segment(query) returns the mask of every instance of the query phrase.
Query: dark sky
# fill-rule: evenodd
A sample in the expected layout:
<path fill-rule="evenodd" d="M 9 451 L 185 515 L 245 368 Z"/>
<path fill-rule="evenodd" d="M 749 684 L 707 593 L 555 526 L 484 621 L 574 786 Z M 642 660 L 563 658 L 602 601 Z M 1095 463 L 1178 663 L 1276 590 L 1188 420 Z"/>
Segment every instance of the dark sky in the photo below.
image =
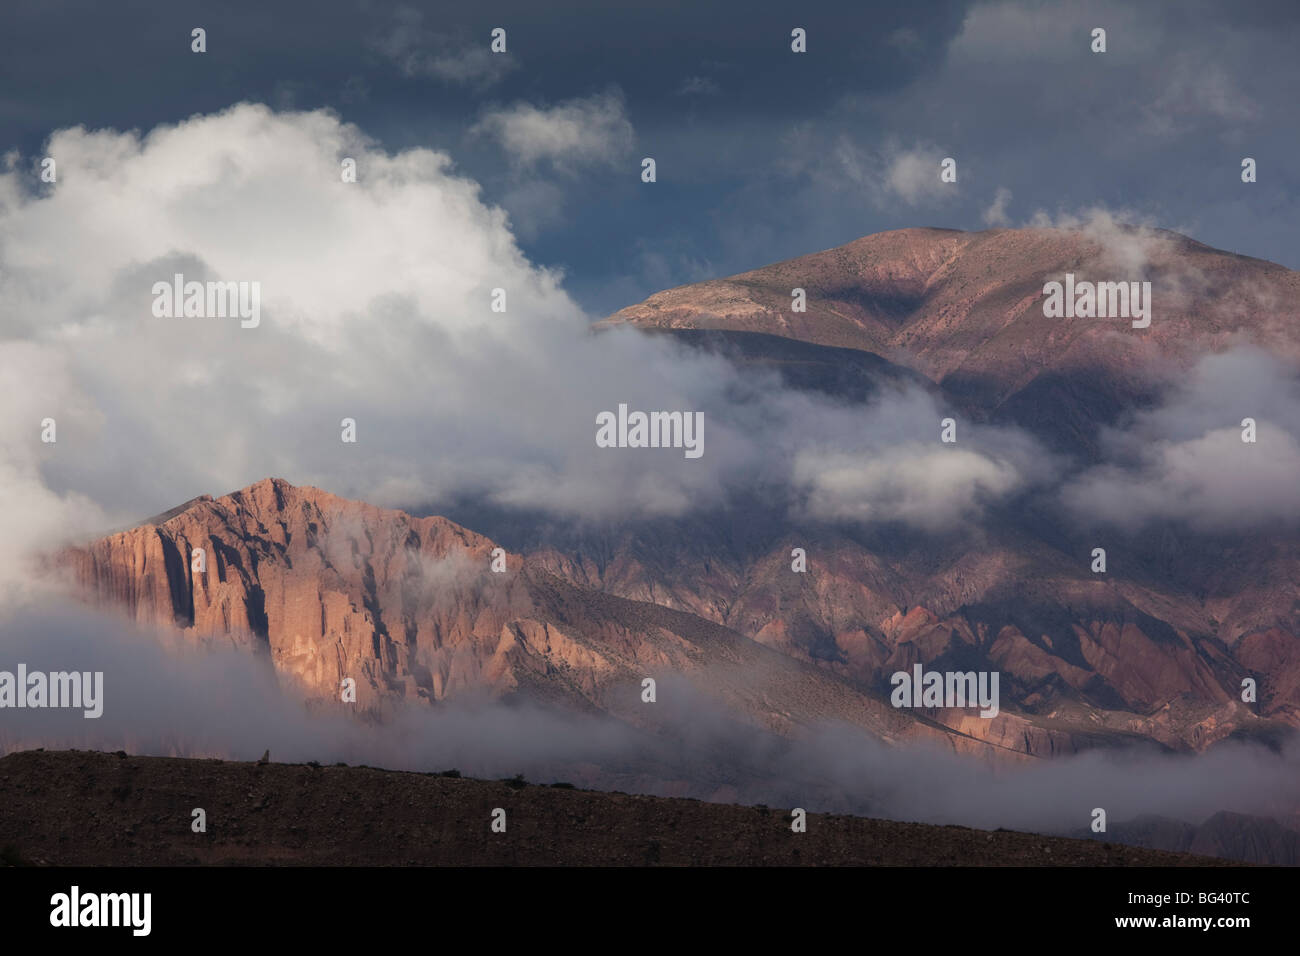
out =
<path fill-rule="evenodd" d="M 420 145 L 448 152 L 460 172 L 482 184 L 485 199 L 508 210 L 520 243 L 532 261 L 564 270 L 566 289 L 593 315 L 604 314 L 664 287 L 735 272 L 828 247 L 880 230 L 915 225 L 975 229 L 1040 221 L 1065 222 L 1092 209 L 1181 231 L 1213 246 L 1300 267 L 1295 231 L 1300 142 L 1295 103 L 1300 86 L 1300 3 L 1279 3 L 791 2 L 394 3 L 374 1 L 116 2 L 8 2 L 0 13 L 0 151 L 17 149 L 29 163 L 53 129 L 74 125 L 147 129 L 252 99 L 282 109 L 330 108 L 392 151 Z M 530 160 L 484 129 L 484 118 L 503 110 L 552 110 L 595 97 L 612 105 L 632 133 L 571 161 L 550 154 Z M 486 54 L 491 29 L 506 28 L 508 54 Z M 957 159 L 958 183 L 939 184 L 938 159 Z M 1242 184 L 1239 164 L 1246 155 L 1258 160 L 1258 183 Z M 657 159 L 658 183 L 639 182 L 643 156 Z M 808 53 L 790 52 L 793 27 L 807 29 Z M 207 54 L 190 52 L 190 30 L 207 30 Z M 1107 53 L 1090 52 L 1092 28 L 1107 29 Z"/>

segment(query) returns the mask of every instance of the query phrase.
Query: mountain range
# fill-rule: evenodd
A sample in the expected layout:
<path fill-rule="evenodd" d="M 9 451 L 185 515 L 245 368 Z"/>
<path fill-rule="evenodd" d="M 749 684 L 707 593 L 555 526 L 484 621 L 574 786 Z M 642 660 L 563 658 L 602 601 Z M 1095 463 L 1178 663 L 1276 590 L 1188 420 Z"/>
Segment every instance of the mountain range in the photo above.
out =
<path fill-rule="evenodd" d="M 266 657 L 283 679 L 323 705 L 336 706 L 344 679 L 357 681 L 357 708 L 380 715 L 402 701 L 430 705 L 472 694 L 529 699 L 650 729 L 642 681 L 682 679 L 736 723 L 784 738 L 826 723 L 847 724 L 893 747 L 925 742 L 995 763 L 1017 763 L 1102 748 L 1152 747 L 1168 752 L 1199 753 L 1232 738 L 1276 746 L 1300 725 L 1300 539 L 1287 519 L 1250 531 L 1195 529 L 1173 520 L 1107 531 L 1108 573 L 1089 567 L 1097 534 L 1070 521 L 1051 501 L 1029 497 L 996 504 L 980 527 L 915 534 L 888 522 L 799 521 L 758 494 L 707 514 L 574 527 L 468 503 L 445 515 L 383 508 L 269 477 L 221 497 L 199 497 L 140 525 L 64 551 L 59 559 L 90 600 L 185 641 L 234 642 Z M 1068 468 L 1085 469 L 1105 461 L 1109 433 L 1154 407 L 1202 357 L 1245 345 L 1300 365 L 1300 273 L 1210 248 L 1173 233 L 1117 228 L 1101 236 L 1081 229 L 899 230 L 727 278 L 663 291 L 596 324 L 595 336 L 632 328 L 723 357 L 742 374 L 776 374 L 786 388 L 862 407 L 891 390 L 916 389 L 963 421 L 1025 433 Z M 1060 320 L 1043 315 L 1044 284 L 1065 274 L 1099 281 L 1141 279 L 1153 283 L 1154 321 L 1139 331 L 1121 319 Z M 890 704 L 890 675 L 918 664 L 939 671 L 997 671 L 1001 678 L 1001 713 L 988 720 L 972 708 L 899 709 Z M 806 550 L 807 572 L 792 572 L 794 549 Z M 196 547 L 207 555 L 204 573 L 190 568 Z M 1257 682 L 1257 701 L 1242 700 L 1245 680 Z M 791 311 L 796 288 L 806 295 L 806 312 Z M 496 548 L 504 552 L 504 570 L 491 570 Z"/>

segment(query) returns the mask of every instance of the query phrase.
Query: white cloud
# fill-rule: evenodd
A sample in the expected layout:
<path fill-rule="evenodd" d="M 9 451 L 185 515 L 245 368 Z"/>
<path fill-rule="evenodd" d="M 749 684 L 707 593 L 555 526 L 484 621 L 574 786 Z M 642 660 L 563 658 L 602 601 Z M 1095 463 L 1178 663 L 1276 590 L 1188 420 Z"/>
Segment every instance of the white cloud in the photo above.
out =
<path fill-rule="evenodd" d="M 1011 495 L 1052 480 L 1059 464 L 1031 439 L 1015 431 L 957 420 L 957 443 L 941 443 L 941 419 L 947 417 L 929 395 L 909 389 L 899 393 L 885 392 L 864 409 L 823 409 L 815 414 L 798 414 L 794 420 L 799 432 L 788 431 L 793 485 L 801 496 L 804 515 L 822 521 L 897 522 L 932 531 L 950 530 L 961 523 L 981 520 L 985 507 Z"/>
<path fill-rule="evenodd" d="M 886 161 L 885 182 L 890 191 L 909 205 L 916 205 L 924 200 L 937 198 L 945 186 L 951 188 L 951 184 L 944 184 L 940 179 L 940 162 L 944 158 L 937 150 L 916 148 L 903 151 L 887 151 Z"/>
<path fill-rule="evenodd" d="M 848 190 L 861 193 L 877 208 L 895 210 L 932 205 L 953 199 L 957 194 L 957 183 L 945 183 L 940 178 L 941 162 L 947 155 L 934 145 L 918 144 L 906 148 L 891 138 L 876 149 L 862 146 L 846 135 L 841 135 L 823 149 L 809 141 L 815 134 L 800 126 L 787 137 L 780 162 L 786 173 L 807 174 L 819 186 L 841 192 Z"/>
<path fill-rule="evenodd" d="M 1024 225 L 1032 228 L 1071 230 L 1081 232 L 1101 247 L 1103 257 L 1099 267 L 1116 269 L 1118 275 L 1137 277 L 1144 274 L 1161 245 L 1171 241 L 1171 234 L 1157 231 L 1151 218 L 1130 210 L 1112 210 L 1102 206 L 1092 206 L 1075 212 L 1060 211 L 1054 215 L 1039 208 Z"/>
<path fill-rule="evenodd" d="M 1163 82 L 1157 95 L 1142 109 L 1150 131 L 1165 135 L 1175 135 L 1191 131 L 1203 120 L 1217 125 L 1249 123 L 1259 119 L 1260 110 L 1257 104 L 1241 90 L 1234 79 L 1221 66 L 1203 61 L 1199 56 L 1184 54 L 1177 57 L 1163 74 Z"/>
<path fill-rule="evenodd" d="M 558 170 L 573 172 L 584 166 L 617 164 L 630 154 L 634 141 L 634 130 L 627 117 L 622 94 L 615 89 L 583 98 L 568 100 L 550 108 L 542 108 L 523 102 L 487 112 L 471 130 L 472 134 L 489 136 L 497 141 L 515 163 L 526 168 L 547 160 Z"/>
<path fill-rule="evenodd" d="M 388 154 L 330 112 L 278 113 L 260 105 L 244 104 L 144 134 L 58 130 L 45 151 L 59 160 L 59 182 L 48 193 L 27 192 L 25 163 L 0 175 L 0 382 L 11 402 L 0 422 L 0 474 L 14 503 L 0 519 L 1 573 L 16 580 L 30 554 L 153 514 L 203 493 L 222 494 L 272 475 L 388 506 L 434 505 L 468 494 L 501 505 L 544 510 L 569 520 L 677 515 L 722 504 L 732 489 L 790 486 L 810 495 L 813 510 L 898 506 L 891 519 L 927 525 L 966 519 L 980 502 L 1015 487 L 1034 469 L 1032 453 L 1014 449 L 952 456 L 957 469 L 932 469 L 926 457 L 890 460 L 904 472 L 923 476 L 908 489 L 871 462 L 856 484 L 837 472 L 823 479 L 814 466 L 822 448 L 850 455 L 935 434 L 941 416 L 923 394 L 882 399 L 869 412 L 781 388 L 776 379 L 626 328 L 590 335 L 589 318 L 564 294 L 559 275 L 527 262 L 502 212 L 483 203 L 476 184 L 455 174 L 447 155 L 424 148 Z M 676 449 L 602 449 L 595 446 L 596 414 L 624 403 L 632 409 L 704 411 L 704 456 L 688 460 Z M 188 279 L 260 282 L 262 324 L 245 330 L 236 319 L 154 317 L 152 286 L 178 272 Z M 40 421 L 57 419 L 58 443 L 40 444 Z M 341 182 L 340 158 L 357 160 L 358 182 Z M 344 417 L 357 421 L 358 443 L 339 441 Z M 489 309 L 495 287 L 507 290 L 507 312 Z"/>
<path fill-rule="evenodd" d="M 59 417 L 60 436 L 39 466 L 49 486 L 82 491 L 110 511 L 144 516 L 203 492 L 222 493 L 271 474 L 364 496 L 381 487 L 421 487 L 428 495 L 463 488 L 513 487 L 512 471 L 526 461 L 556 482 L 566 469 L 581 477 L 587 465 L 571 457 L 594 452 L 594 415 L 619 400 L 687 401 L 666 393 L 649 351 L 672 363 L 663 347 L 613 349 L 587 335 L 588 319 L 561 290 L 558 275 L 527 263 L 499 211 L 482 203 L 477 185 L 454 174 L 447 155 L 421 148 L 388 155 L 328 112 L 277 114 L 262 106 L 247 104 L 141 135 L 66 129 L 52 136 L 47 152 L 59 159 L 59 184 L 45 197 L 24 194 L 18 171 L 0 175 L 0 285 L 8 305 L 0 321 L 7 356 L 25 342 L 30 356 L 10 368 L 13 391 L 30 396 L 31 410 L 5 418 L 2 443 L 10 468 L 24 462 L 44 415 Z M 154 318 L 151 286 L 177 272 L 189 278 L 260 282 L 263 298 L 261 327 L 241 330 L 237 320 Z M 636 507 L 612 487 L 587 502 L 590 507 Z M 356 417 L 362 440 L 354 447 L 339 442 L 339 421 Z M 345 156 L 357 159 L 358 182 L 342 183 L 339 162 Z M 507 290 L 507 314 L 489 311 L 493 288 Z"/>
<path fill-rule="evenodd" d="M 370 46 L 393 62 L 403 74 L 409 77 L 427 76 L 463 85 L 486 87 L 495 84 L 519 64 L 511 52 L 495 53 L 490 49 L 490 36 L 472 37 L 445 35 L 424 27 L 422 14 L 413 8 L 401 7 L 395 11 L 392 22 L 386 32 L 371 39 Z"/>
<path fill-rule="evenodd" d="M 807 486 L 807 512 L 821 520 L 894 521 L 931 529 L 945 528 L 978 515 L 984 501 L 1003 497 L 1021 483 L 1014 466 L 972 451 L 915 443 L 890 447 L 874 454 L 804 453 L 796 459 L 794 473 L 795 483 Z"/>
<path fill-rule="evenodd" d="M 1202 359 L 1160 407 L 1140 414 L 1125 428 L 1107 434 L 1108 463 L 1085 472 L 1062 487 L 1062 498 L 1080 521 L 1111 524 L 1137 529 L 1154 520 L 1176 520 L 1202 531 L 1240 531 L 1300 522 L 1300 385 L 1295 370 L 1255 348 L 1241 347 Z M 1241 421 L 1247 417 L 1256 420 L 1256 443 L 1243 442 Z"/>
<path fill-rule="evenodd" d="M 982 216 L 984 223 L 991 227 L 1006 227 L 1010 225 L 1010 221 L 1006 211 L 1013 194 L 1007 187 L 998 187 L 993 202 L 984 212 Z"/>
<path fill-rule="evenodd" d="M 971 5 L 960 31 L 948 45 L 949 61 L 959 66 L 974 64 L 1060 63 L 1067 60 L 1082 60 L 1092 56 L 1121 56 L 1133 37 L 1145 37 L 1136 12 L 1122 4 L 1093 4 L 1088 7 L 1041 3 L 1034 0 L 1001 0 Z M 1108 54 L 1091 53 L 1092 31 L 1096 26 L 1107 29 Z"/>
<path fill-rule="evenodd" d="M 83 495 L 119 520 L 151 514 L 201 493 L 224 493 L 270 475 L 399 506 L 469 491 L 512 503 L 590 515 L 672 511 L 716 499 L 728 462 L 725 414 L 709 423 L 705 459 L 693 463 L 670 453 L 601 450 L 594 447 L 595 414 L 624 402 L 643 409 L 727 408 L 723 360 L 680 355 L 667 343 L 628 333 L 589 336 L 588 319 L 559 287 L 559 277 L 524 260 L 500 210 L 483 205 L 476 185 L 453 174 L 447 155 L 418 148 L 390 156 L 327 112 L 281 114 L 245 104 L 140 135 L 77 129 L 56 132 L 47 151 L 59 159 L 60 181 L 47 196 L 26 195 L 18 171 L 0 175 L 0 281 L 7 307 L 0 320 L 8 393 L 26 398 L 0 425 L 0 465 L 45 487 Z M 154 318 L 151 286 L 177 272 L 198 280 L 259 281 L 263 298 L 261 326 L 242 330 L 237 320 Z M 59 420 L 59 441 L 37 459 L 40 419 L 49 415 Z M 339 162 L 343 155 L 357 159 L 358 182 L 342 183 Z M 344 416 L 358 420 L 359 444 L 339 441 Z M 507 313 L 489 310 L 494 288 L 506 289 Z"/>
<path fill-rule="evenodd" d="M 0 606 L 29 595 L 31 585 L 42 578 L 31 562 L 37 554 L 52 552 L 65 543 L 108 525 L 106 515 L 84 493 L 48 488 L 40 473 L 42 464 L 54 457 L 59 442 L 75 442 L 83 432 L 80 421 L 94 427 L 99 417 L 95 407 L 76 394 L 70 364 L 58 348 L 41 342 L 5 340 L 0 345 L 0 392 L 5 395 L 5 414 L 0 421 L 0 488 L 4 489 L 4 507 L 0 509 Z M 43 420 L 53 418 L 55 444 L 42 443 Z"/>

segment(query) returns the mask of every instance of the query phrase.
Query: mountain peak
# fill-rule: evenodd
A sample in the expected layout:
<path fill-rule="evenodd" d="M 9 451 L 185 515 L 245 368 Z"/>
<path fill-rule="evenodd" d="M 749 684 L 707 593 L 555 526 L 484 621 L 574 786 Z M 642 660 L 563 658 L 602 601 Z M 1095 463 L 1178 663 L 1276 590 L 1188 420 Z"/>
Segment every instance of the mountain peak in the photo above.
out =
<path fill-rule="evenodd" d="M 766 334 L 815 345 L 860 350 L 911 369 L 948 390 L 958 407 L 989 415 L 1009 403 L 1041 418 L 1046 394 L 1096 396 L 1096 409 L 1119 408 L 1145 398 L 1165 368 L 1188 368 L 1197 358 L 1236 343 L 1250 342 L 1283 357 L 1300 361 L 1300 342 L 1292 332 L 1300 323 L 1300 274 L 1272 263 L 1215 250 L 1177 233 L 1109 223 L 1095 223 L 1079 228 L 993 229 L 975 233 L 936 229 L 905 229 L 873 234 L 838 247 L 731 276 L 665 290 L 609 316 L 597 328 L 627 325 L 654 331 L 715 330 L 732 334 Z M 1137 283 L 1148 313 L 1144 327 L 1131 315 L 1060 318 L 1045 307 L 1049 282 L 1123 285 L 1126 294 Z M 1068 422 L 1078 414 L 1064 406 L 1059 410 Z"/>

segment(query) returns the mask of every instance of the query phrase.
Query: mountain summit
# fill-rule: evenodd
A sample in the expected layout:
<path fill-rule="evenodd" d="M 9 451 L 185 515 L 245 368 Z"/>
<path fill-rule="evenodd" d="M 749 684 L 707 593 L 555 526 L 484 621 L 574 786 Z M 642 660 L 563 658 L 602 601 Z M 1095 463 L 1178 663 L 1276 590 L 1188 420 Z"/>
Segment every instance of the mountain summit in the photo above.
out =
<path fill-rule="evenodd" d="M 1150 398 L 1158 384 L 1205 353 L 1247 341 L 1300 362 L 1300 274 L 1269 262 L 1215 250 L 1174 232 L 1104 224 L 1082 229 L 997 229 L 979 232 L 913 228 L 870 235 L 841 246 L 723 278 L 664 290 L 597 323 L 598 329 L 624 325 L 659 331 L 703 330 L 770 335 L 814 345 L 868 352 L 921 374 L 971 413 L 1029 427 L 1057 449 L 1088 448 L 1101 425 L 1112 423 L 1122 410 Z M 1151 326 L 1138 331 L 1124 318 L 1050 318 L 1044 315 L 1045 286 L 1068 275 L 1081 283 L 1151 282 Z M 806 312 L 792 309 L 797 288 L 806 295 Z"/>

